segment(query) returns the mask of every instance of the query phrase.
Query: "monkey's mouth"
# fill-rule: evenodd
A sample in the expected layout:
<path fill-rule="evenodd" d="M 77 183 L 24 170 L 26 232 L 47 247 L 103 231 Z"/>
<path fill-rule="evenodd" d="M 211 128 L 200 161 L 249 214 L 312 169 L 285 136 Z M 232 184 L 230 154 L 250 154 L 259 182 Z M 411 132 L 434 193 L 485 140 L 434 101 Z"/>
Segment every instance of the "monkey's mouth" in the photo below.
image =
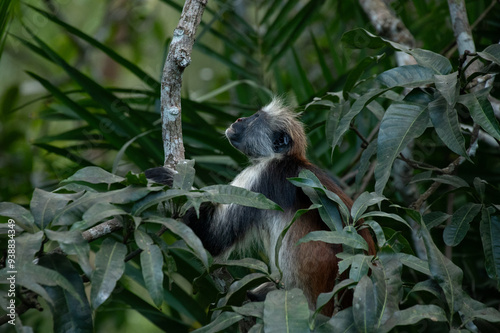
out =
<path fill-rule="evenodd" d="M 235 123 L 233 123 L 230 127 L 226 129 L 225 134 L 225 135 L 231 144 L 232 145 L 238 150 L 241 145 L 241 136 L 240 134 L 241 132 L 234 128 L 233 127 Z"/>

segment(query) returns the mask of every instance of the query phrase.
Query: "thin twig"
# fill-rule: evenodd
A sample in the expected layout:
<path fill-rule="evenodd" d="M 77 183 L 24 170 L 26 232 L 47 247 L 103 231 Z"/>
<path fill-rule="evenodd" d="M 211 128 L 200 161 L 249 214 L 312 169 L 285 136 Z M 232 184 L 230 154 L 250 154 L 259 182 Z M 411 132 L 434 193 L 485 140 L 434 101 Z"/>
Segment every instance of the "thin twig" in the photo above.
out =
<path fill-rule="evenodd" d="M 398 158 L 402 160 L 408 164 L 410 166 L 415 169 L 420 169 L 433 171 L 441 173 L 442 171 L 443 170 L 432 165 L 425 163 L 406 158 L 401 152 Z"/>
<path fill-rule="evenodd" d="M 364 148 L 368 147 L 369 143 L 369 142 L 359 131 L 355 126 L 351 125 L 350 124 L 350 129 L 354 131 L 356 134 L 363 142 L 362 148 Z"/>
<path fill-rule="evenodd" d="M 411 209 L 419 210 L 423 204 L 439 187 L 442 183 L 435 181 L 415 202 L 410 205 Z M 463 163 L 466 159 L 464 157 L 460 156 L 452 162 L 445 168 L 441 169 L 442 174 L 450 174 L 454 173 L 458 166 Z M 470 145 L 467 151 L 468 155 L 472 153 L 475 146 L 477 142 L 479 134 L 479 125 L 475 124 L 471 137 Z"/>

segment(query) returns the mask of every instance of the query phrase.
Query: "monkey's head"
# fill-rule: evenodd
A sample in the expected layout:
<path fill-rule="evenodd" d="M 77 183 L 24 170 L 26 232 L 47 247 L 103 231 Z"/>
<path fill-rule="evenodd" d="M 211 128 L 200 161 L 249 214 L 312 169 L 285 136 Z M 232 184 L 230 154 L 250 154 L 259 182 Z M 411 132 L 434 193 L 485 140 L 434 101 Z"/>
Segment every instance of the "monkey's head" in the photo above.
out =
<path fill-rule="evenodd" d="M 296 119 L 296 114 L 279 99 L 273 99 L 272 102 L 251 116 L 237 119 L 225 132 L 226 136 L 234 147 L 249 157 L 254 159 L 270 157 L 282 155 L 292 155 L 305 160 L 306 140 L 304 130 L 301 122 Z"/>

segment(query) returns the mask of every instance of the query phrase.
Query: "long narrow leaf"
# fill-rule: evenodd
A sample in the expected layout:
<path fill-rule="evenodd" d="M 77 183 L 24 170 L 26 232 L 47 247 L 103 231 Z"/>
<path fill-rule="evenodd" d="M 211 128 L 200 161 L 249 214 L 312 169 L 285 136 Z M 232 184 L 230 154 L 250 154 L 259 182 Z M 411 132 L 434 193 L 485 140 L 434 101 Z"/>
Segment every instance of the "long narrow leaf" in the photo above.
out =
<path fill-rule="evenodd" d="M 107 238 L 102 244 L 100 250 L 96 253 L 95 266 L 96 266 L 91 279 L 92 283 L 90 295 L 92 308 L 96 309 L 110 296 L 114 289 L 118 280 L 122 275 L 125 269 L 125 264 L 124 260 L 127 252 L 126 245 L 116 242 L 110 238 Z"/>
<path fill-rule="evenodd" d="M 462 156 L 466 157 L 467 155 L 465 147 L 465 141 L 461 133 L 460 124 L 458 120 L 458 116 L 456 110 L 454 109 L 454 105 L 450 105 L 445 98 L 441 97 L 433 101 L 429 104 L 429 112 L 430 118 L 439 136 L 447 146 L 449 148 L 456 153 Z"/>
<path fill-rule="evenodd" d="M 419 137 L 427 127 L 429 120 L 428 108 L 422 105 L 408 104 L 399 104 L 394 103 L 388 108 L 381 124 L 378 140 L 377 163 L 375 170 L 375 174 L 376 182 L 375 189 L 377 193 L 382 193 L 389 178 L 394 160 L 412 139 Z"/>
<path fill-rule="evenodd" d="M 65 70 L 68 75 L 73 79 L 92 97 L 101 105 L 115 124 L 128 131 L 130 136 L 140 134 L 140 130 L 132 120 L 128 117 L 124 117 L 124 114 L 130 110 L 129 106 L 116 96 L 101 86 L 93 80 L 70 65 L 61 57 L 39 38 L 35 34 L 28 30 L 32 37 L 43 51 L 49 56 L 51 60 Z M 149 148 L 151 152 L 158 154 L 161 160 L 161 153 L 153 143 L 146 137 L 142 137 L 138 140 L 143 146 Z"/>
<path fill-rule="evenodd" d="M 154 90 L 158 90 L 160 86 L 160 83 L 133 63 L 127 60 L 111 49 L 90 36 L 89 35 L 61 20 L 55 16 L 41 9 L 31 5 L 29 7 L 63 28 L 72 34 L 84 40 L 94 47 L 101 50 L 105 53 L 111 58 L 121 65 L 126 68 Z"/>

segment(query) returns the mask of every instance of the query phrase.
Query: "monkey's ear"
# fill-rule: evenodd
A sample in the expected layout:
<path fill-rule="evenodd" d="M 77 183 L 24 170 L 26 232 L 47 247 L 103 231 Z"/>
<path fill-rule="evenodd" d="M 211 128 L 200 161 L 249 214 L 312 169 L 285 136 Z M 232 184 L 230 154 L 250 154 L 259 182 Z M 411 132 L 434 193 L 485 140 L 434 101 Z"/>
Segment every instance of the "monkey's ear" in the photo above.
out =
<path fill-rule="evenodd" d="M 279 133 L 275 133 L 273 144 L 273 149 L 275 153 L 281 153 L 287 151 L 291 145 L 292 141 L 290 136 L 285 132 L 277 132 Z"/>

